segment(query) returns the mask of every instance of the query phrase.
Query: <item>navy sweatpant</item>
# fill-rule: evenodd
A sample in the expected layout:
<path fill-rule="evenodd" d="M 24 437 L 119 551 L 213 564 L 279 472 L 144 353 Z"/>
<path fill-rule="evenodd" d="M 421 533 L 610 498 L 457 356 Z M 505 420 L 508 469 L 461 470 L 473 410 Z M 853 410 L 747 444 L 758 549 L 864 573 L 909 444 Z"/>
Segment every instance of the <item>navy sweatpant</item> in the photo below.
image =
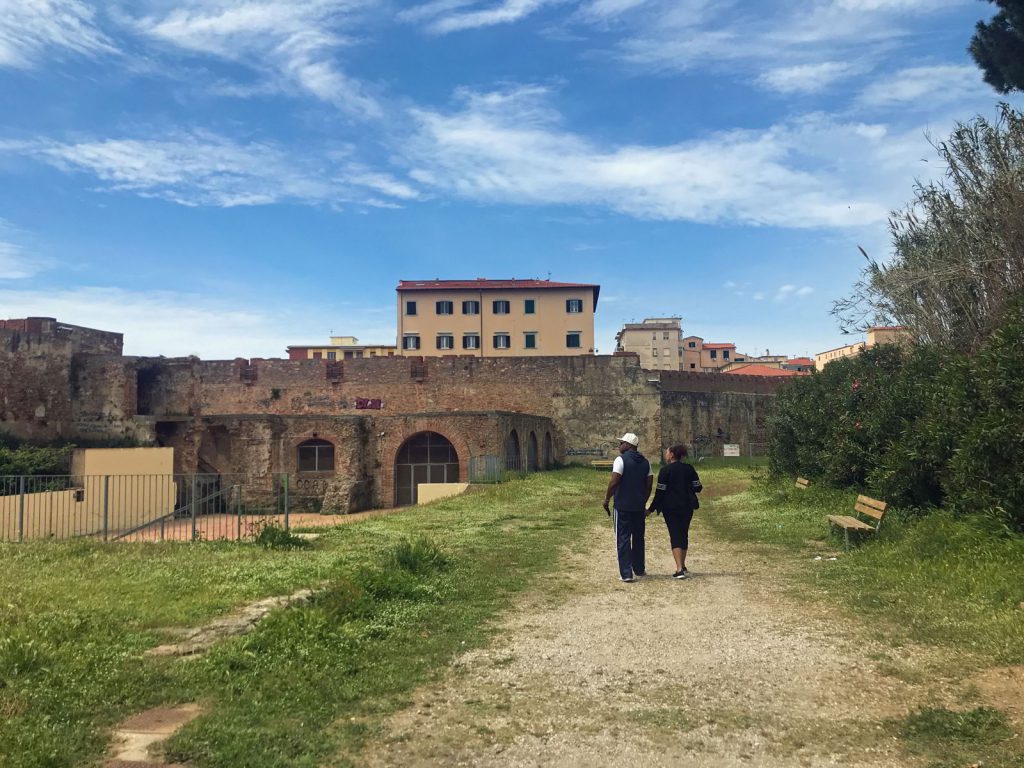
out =
<path fill-rule="evenodd" d="M 616 509 L 613 514 L 619 570 L 621 578 L 628 578 L 636 574 L 641 575 L 645 573 L 645 511 L 623 511 Z"/>

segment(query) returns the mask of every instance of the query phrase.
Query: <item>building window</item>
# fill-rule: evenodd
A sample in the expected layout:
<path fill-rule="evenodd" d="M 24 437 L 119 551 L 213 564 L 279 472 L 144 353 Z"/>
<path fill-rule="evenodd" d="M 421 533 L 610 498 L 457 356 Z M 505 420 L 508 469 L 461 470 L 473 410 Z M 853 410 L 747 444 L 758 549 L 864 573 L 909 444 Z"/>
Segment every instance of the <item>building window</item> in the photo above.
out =
<path fill-rule="evenodd" d="M 727 350 L 723 350 L 723 359 L 729 359 L 729 351 Z"/>
<path fill-rule="evenodd" d="M 581 332 L 569 332 L 566 336 L 566 346 L 569 348 L 581 348 Z"/>
<path fill-rule="evenodd" d="M 453 301 L 445 301 L 436 301 L 436 315 L 453 315 Z"/>
<path fill-rule="evenodd" d="M 696 368 L 696 364 L 692 363 L 689 366 L 690 369 L 694 369 Z"/>
<path fill-rule="evenodd" d="M 344 351 L 343 355 L 345 359 L 351 359 L 355 356 L 354 355 L 353 351 Z"/>
<path fill-rule="evenodd" d="M 678 350 L 678 354 L 681 358 L 682 357 L 684 353 L 682 347 L 679 347 Z"/>
<path fill-rule="evenodd" d="M 658 341 L 657 340 L 657 334 L 658 333 L 654 332 L 652 334 L 652 342 Z"/>
<path fill-rule="evenodd" d="M 526 299 L 524 302 L 524 314 L 535 314 L 535 300 L 531 299 Z"/>
<path fill-rule="evenodd" d="M 568 299 L 566 302 L 566 309 L 567 313 L 583 313 L 583 299 Z"/>
<path fill-rule="evenodd" d="M 510 314 L 510 302 L 506 300 L 495 300 L 492 304 L 493 314 Z"/>
<path fill-rule="evenodd" d="M 665 331 L 664 333 L 663 331 L 663 340 L 668 340 L 669 338 L 669 332 Z"/>
<path fill-rule="evenodd" d="M 418 334 L 407 334 L 403 336 L 403 350 L 416 350 L 420 349 L 420 338 Z"/>
<path fill-rule="evenodd" d="M 688 347 L 691 348 L 695 348 L 696 346 L 696 342 L 692 341 L 688 342 Z"/>
<path fill-rule="evenodd" d="M 465 315 L 480 315 L 480 302 L 475 300 L 462 301 L 462 313 Z"/>
<path fill-rule="evenodd" d="M 369 352 L 369 356 L 372 357 L 373 357 L 377 356 L 377 352 L 373 350 L 370 350 Z"/>
<path fill-rule="evenodd" d="M 330 360 L 336 360 L 337 355 L 336 351 L 328 351 L 327 354 L 327 359 Z"/>
<path fill-rule="evenodd" d="M 653 348 L 655 349 L 652 349 L 652 353 L 653 357 L 658 357 L 659 353 L 659 352 L 657 348 Z"/>
<path fill-rule="evenodd" d="M 297 468 L 299 472 L 325 472 L 334 470 L 334 445 L 326 440 L 312 439 L 297 445 Z"/>
<path fill-rule="evenodd" d="M 524 337 L 524 345 L 526 349 L 537 349 L 537 332 L 525 332 Z"/>
<path fill-rule="evenodd" d="M 666 358 L 671 356 L 671 352 L 669 348 L 665 348 L 664 350 L 663 348 L 663 354 Z"/>
<path fill-rule="evenodd" d="M 710 358 L 713 360 L 717 360 L 717 350 L 711 350 L 710 353 Z"/>
<path fill-rule="evenodd" d="M 410 316 L 414 316 L 417 314 L 417 310 L 416 301 L 405 301 L 405 314 Z"/>
<path fill-rule="evenodd" d="M 454 348 L 454 337 L 450 334 L 438 334 L 436 341 L 437 350 L 450 350 Z"/>
<path fill-rule="evenodd" d="M 312 354 L 312 359 L 322 359 L 322 352 L 318 351 L 314 351 Z"/>
<path fill-rule="evenodd" d="M 510 335 L 506 333 L 496 333 L 493 338 L 494 349 L 510 349 Z"/>
<path fill-rule="evenodd" d="M 464 334 L 462 342 L 463 349 L 475 350 L 480 348 L 480 340 L 478 334 Z"/>

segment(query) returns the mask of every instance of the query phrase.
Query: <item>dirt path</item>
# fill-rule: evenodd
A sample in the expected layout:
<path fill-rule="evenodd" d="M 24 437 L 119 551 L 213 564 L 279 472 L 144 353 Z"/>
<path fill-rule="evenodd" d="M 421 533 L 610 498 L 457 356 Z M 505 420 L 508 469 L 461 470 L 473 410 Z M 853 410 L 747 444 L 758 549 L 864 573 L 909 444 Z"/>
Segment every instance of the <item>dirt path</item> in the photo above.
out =
<path fill-rule="evenodd" d="M 692 579 L 674 582 L 664 525 L 653 517 L 649 537 L 649 577 L 631 585 L 617 581 L 610 526 L 595 527 L 579 553 L 567 557 L 563 572 L 537 589 L 502 620 L 500 634 L 490 647 L 463 655 L 440 683 L 418 690 L 412 705 L 390 718 L 354 761 L 361 766 L 680 766 L 913 766 L 881 724 L 934 697 L 946 685 L 927 673 L 925 654 L 874 647 L 861 626 L 828 608 L 797 601 L 780 586 L 778 567 L 757 549 L 715 540 L 698 522 L 693 531 Z"/>

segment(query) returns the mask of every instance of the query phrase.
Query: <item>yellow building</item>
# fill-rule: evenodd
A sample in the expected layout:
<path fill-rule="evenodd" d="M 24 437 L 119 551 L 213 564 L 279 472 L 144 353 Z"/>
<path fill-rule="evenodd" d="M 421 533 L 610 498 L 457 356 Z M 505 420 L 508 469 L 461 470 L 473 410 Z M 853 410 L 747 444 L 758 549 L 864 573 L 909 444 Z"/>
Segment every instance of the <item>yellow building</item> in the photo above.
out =
<path fill-rule="evenodd" d="M 883 344 L 898 344 L 902 345 L 910 343 L 912 339 L 907 328 L 902 326 L 873 326 L 867 330 L 866 341 L 859 341 L 852 344 L 826 351 L 815 355 L 815 367 L 819 372 L 829 363 L 842 358 L 859 355 L 864 349 Z"/>
<path fill-rule="evenodd" d="M 355 336 L 330 336 L 330 345 L 304 345 L 288 346 L 287 351 L 289 359 L 296 360 L 314 359 L 333 360 L 338 360 L 369 357 L 381 357 L 396 356 L 397 348 L 393 345 L 361 345 Z"/>
<path fill-rule="evenodd" d="M 408 356 L 468 355 L 487 357 L 594 355 L 594 318 L 600 287 L 592 284 L 558 283 L 547 280 L 492 280 L 479 278 L 475 280 L 401 280 L 397 288 L 398 342 L 400 354 Z"/>

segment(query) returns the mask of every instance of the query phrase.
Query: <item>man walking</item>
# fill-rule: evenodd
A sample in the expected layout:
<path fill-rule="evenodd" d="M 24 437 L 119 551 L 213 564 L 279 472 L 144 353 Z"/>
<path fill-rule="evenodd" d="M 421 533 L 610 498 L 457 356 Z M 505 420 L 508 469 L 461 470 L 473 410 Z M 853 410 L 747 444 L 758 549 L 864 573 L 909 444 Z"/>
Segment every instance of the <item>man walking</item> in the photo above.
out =
<path fill-rule="evenodd" d="M 614 497 L 614 522 L 620 578 L 625 582 L 633 582 L 635 577 L 645 576 L 645 508 L 653 486 L 653 472 L 649 462 L 637 449 L 640 440 L 634 433 L 627 433 L 620 438 L 619 449 L 620 456 L 615 459 L 603 506 L 604 510 L 610 514 L 609 501 Z"/>

